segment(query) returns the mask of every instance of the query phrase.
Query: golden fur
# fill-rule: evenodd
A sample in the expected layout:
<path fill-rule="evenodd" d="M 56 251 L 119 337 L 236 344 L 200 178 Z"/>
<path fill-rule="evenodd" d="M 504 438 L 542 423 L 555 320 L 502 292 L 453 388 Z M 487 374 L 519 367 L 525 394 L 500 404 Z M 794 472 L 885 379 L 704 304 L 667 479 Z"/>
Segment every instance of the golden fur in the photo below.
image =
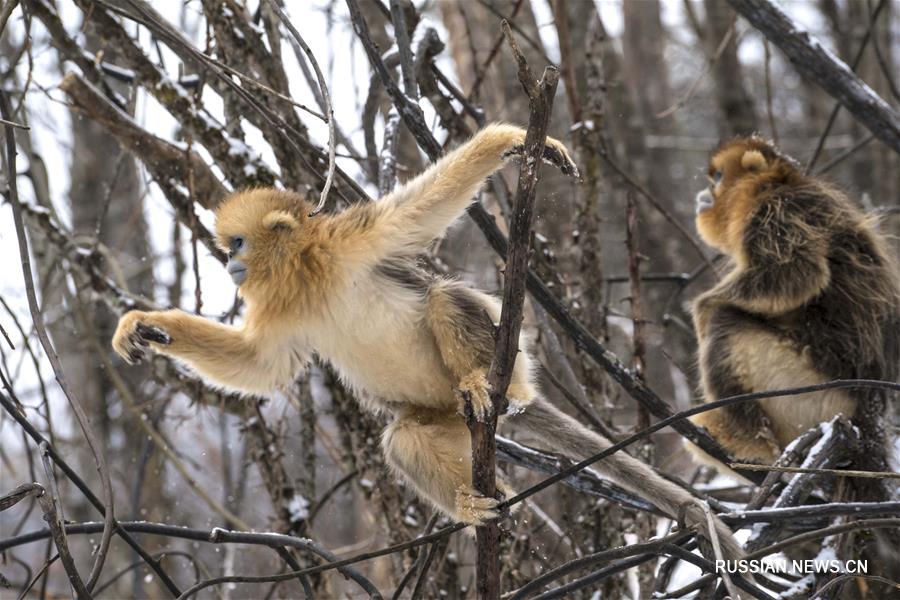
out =
<path fill-rule="evenodd" d="M 330 363 L 371 408 L 389 412 L 394 419 L 382 435 L 387 462 L 423 496 L 452 517 L 474 525 L 496 516 L 497 499 L 481 497 L 471 486 L 471 438 L 462 416 L 458 390 L 469 391 L 479 415 L 491 409 L 485 375 L 493 357 L 495 324 L 500 316 L 498 299 L 453 281 L 437 278 L 416 268 L 411 259 L 441 234 L 464 212 L 485 179 L 524 144 L 524 130 L 508 125 L 492 125 L 408 183 L 374 203 L 356 205 L 335 216 L 307 217 L 311 206 L 295 194 L 263 188 L 233 195 L 218 209 L 216 229 L 219 244 L 233 256 L 228 271 L 243 269 L 239 289 L 248 306 L 243 326 L 231 327 L 177 311 L 127 313 L 121 320 L 112 345 L 127 360 L 139 360 L 143 345 L 186 363 L 214 385 L 241 392 L 264 393 L 292 382 L 312 352 Z M 610 442 L 544 402 L 533 382 L 531 353 L 523 336 L 508 393 L 514 419 L 571 458 L 580 458 L 609 448 Z M 709 535 L 701 502 L 626 453 L 617 453 L 598 463 L 597 468 L 674 516 L 685 510 L 687 522 Z M 563 145 L 548 137 L 544 156 L 566 172 L 577 172 Z M 716 521 L 717 533 L 730 557 L 742 552 L 726 527 Z"/>
<path fill-rule="evenodd" d="M 839 191 L 813 177 L 805 176 L 770 144 L 756 137 L 731 141 L 713 152 L 709 167 L 710 187 L 698 194 L 697 228 L 705 241 L 730 256 L 734 267 L 720 283 L 694 300 L 694 312 L 703 394 L 708 401 L 743 393 L 816 384 L 839 378 L 897 379 L 900 298 L 896 270 L 883 239 L 866 216 Z M 789 442 L 805 430 L 840 413 L 853 418 L 861 404 L 877 412 L 883 411 L 883 399 L 877 392 L 834 390 L 785 398 L 770 399 L 702 413 L 691 420 L 704 427 L 739 460 L 771 462 Z M 884 457 L 882 440 L 873 440 L 871 451 Z"/>

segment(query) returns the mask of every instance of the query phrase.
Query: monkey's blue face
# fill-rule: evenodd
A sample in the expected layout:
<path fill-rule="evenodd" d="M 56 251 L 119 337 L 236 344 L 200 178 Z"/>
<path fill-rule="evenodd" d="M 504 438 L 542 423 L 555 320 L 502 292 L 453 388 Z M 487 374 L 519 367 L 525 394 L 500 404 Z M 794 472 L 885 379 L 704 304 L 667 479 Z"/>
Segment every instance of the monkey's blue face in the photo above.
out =
<path fill-rule="evenodd" d="M 236 286 L 240 286 L 246 279 L 248 272 L 247 266 L 243 259 L 247 251 L 247 244 L 245 239 L 241 236 L 233 236 L 229 243 L 229 258 L 226 269 Z"/>

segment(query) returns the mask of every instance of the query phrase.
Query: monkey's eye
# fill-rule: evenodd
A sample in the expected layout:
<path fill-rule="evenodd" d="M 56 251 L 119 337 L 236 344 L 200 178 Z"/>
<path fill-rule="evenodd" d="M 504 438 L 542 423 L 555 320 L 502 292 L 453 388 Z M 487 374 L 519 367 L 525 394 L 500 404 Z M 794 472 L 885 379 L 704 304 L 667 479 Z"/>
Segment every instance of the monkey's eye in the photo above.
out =
<path fill-rule="evenodd" d="M 713 175 L 712 179 L 713 179 L 714 184 L 717 184 L 721 182 L 723 175 L 722 171 L 721 170 L 717 170 Z"/>
<path fill-rule="evenodd" d="M 231 256 L 239 253 L 243 249 L 245 242 L 244 238 L 240 236 L 236 236 L 231 239 L 229 247 Z"/>

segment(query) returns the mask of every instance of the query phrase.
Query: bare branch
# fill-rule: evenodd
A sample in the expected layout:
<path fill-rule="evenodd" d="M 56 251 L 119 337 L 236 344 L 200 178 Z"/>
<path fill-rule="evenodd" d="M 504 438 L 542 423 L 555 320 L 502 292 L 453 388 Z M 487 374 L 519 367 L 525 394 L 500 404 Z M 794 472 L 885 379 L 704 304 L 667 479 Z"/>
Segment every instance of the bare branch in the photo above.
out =
<path fill-rule="evenodd" d="M 521 160 L 518 183 L 510 224 L 509 246 L 504 274 L 503 298 L 499 328 L 497 329 L 493 361 L 487 378 L 493 410 L 484 421 L 476 418 L 470 402 L 466 402 L 466 421 L 472 436 L 472 477 L 474 488 L 487 497 L 496 497 L 496 445 L 495 434 L 498 416 L 507 410 L 506 392 L 512 377 L 513 369 L 519 350 L 519 339 L 523 314 L 530 247 L 533 210 L 546 136 L 559 75 L 556 67 L 547 67 L 540 81 L 536 81 L 523 55 L 517 45 L 507 22 L 503 21 L 501 26 L 518 64 L 518 78 L 529 98 L 530 114 Z M 477 548 L 476 587 L 480 598 L 495 599 L 500 595 L 499 528 L 495 522 L 476 529 Z"/>
<path fill-rule="evenodd" d="M 106 556 L 114 518 L 114 500 L 110 476 L 103 448 L 96 437 L 84 408 L 65 378 L 59 358 L 51 342 L 37 298 L 31 267 L 30 253 L 26 236 L 21 205 L 18 194 L 17 186 L 15 129 L 10 125 L 5 125 L 6 148 L 3 154 L 3 164 L 7 179 L 9 196 L 13 211 L 13 218 L 18 242 L 21 264 L 29 308 L 37 335 L 54 372 L 55 377 L 75 415 L 76 419 L 94 458 L 101 481 L 104 497 L 104 526 L 102 542 L 94 560 L 86 586 L 88 592 L 93 589 L 101 573 Z M 8 121 L 12 113 L 6 94 L 0 88 L 0 116 Z"/>
<path fill-rule="evenodd" d="M 62 457 L 32 425 L 5 394 L 0 393 L 0 404 L 3 408 L 19 425 L 32 440 L 39 445 L 47 443 L 47 454 L 96 510 L 105 516 L 106 509 L 103 503 Z M 158 560 L 154 559 L 117 521 L 113 521 L 116 534 L 122 539 L 141 557 L 160 579 L 172 595 L 176 598 L 181 592 L 175 583 L 162 568 Z M 101 524 L 97 524 L 95 531 L 103 531 L 106 525 L 105 521 Z"/>
<path fill-rule="evenodd" d="M 800 73 L 821 87 L 836 99 L 862 124 L 887 146 L 900 154 L 900 115 L 846 65 L 825 49 L 811 34 L 796 23 L 768 0 L 728 0 L 730 5 L 784 52 Z"/>
<path fill-rule="evenodd" d="M 269 7 L 273 10 L 288 29 L 295 42 L 302 48 L 314 70 L 326 109 L 326 119 L 329 131 L 328 150 L 328 170 L 318 203 L 309 216 L 315 216 L 323 209 L 333 182 L 336 167 L 335 158 L 336 150 L 335 117 L 329 91 L 323 74 L 313 53 L 287 15 L 274 0 L 267 0 Z"/>
<path fill-rule="evenodd" d="M 78 109 L 104 125 L 114 137 L 144 162 L 182 221 L 197 234 L 199 239 L 216 259 L 224 264 L 226 256 L 216 245 L 212 234 L 200 223 L 193 219 L 188 192 L 181 183 L 193 179 L 197 201 L 206 208 L 213 208 L 225 197 L 227 191 L 209 167 L 197 153 L 186 151 L 150 133 L 139 126 L 127 115 L 106 99 L 101 92 L 75 73 L 69 73 L 60 84 L 60 88 L 69 95 Z"/>

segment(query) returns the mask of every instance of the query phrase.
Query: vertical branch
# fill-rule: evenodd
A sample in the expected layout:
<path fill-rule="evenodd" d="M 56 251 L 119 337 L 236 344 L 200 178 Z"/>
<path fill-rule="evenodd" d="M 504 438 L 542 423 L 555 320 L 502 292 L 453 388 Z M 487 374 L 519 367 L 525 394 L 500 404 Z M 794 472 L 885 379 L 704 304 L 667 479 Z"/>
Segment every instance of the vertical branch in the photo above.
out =
<path fill-rule="evenodd" d="M 763 39 L 764 53 L 764 77 L 766 93 L 766 109 L 771 138 L 777 146 L 779 142 L 774 112 L 773 99 L 773 91 L 771 79 L 771 51 L 769 39 Z"/>
<path fill-rule="evenodd" d="M 560 59 L 560 67 L 572 123 L 580 123 L 582 119 L 582 110 L 577 85 L 569 19 L 563 0 L 553 0 L 551 5 L 559 41 Z"/>
<path fill-rule="evenodd" d="M 383 142 L 379 163 L 378 179 L 379 195 L 383 196 L 389 193 L 396 186 L 397 176 L 397 156 L 400 128 L 400 116 L 395 107 L 392 106 L 385 120 Z"/>
<path fill-rule="evenodd" d="M 640 265 L 642 258 L 640 251 L 638 214 L 634 192 L 630 190 L 626 194 L 626 245 L 628 260 L 628 270 L 630 289 L 629 297 L 632 321 L 632 347 L 631 369 L 636 378 L 644 379 L 646 354 L 644 308 L 642 303 Z M 639 512 L 634 515 L 634 523 L 640 535 L 649 537 L 653 530 L 653 519 L 646 513 Z M 637 409 L 635 429 L 639 431 L 650 427 L 650 414 L 645 406 L 638 404 Z M 643 588 L 652 586 L 654 576 L 653 569 L 643 565 L 637 569 L 639 585 Z M 651 465 L 653 462 L 653 445 L 649 437 L 642 442 L 639 455 Z"/>
<path fill-rule="evenodd" d="M 626 195 L 626 242 L 628 257 L 628 268 L 630 288 L 630 300 L 633 329 L 633 353 L 631 365 L 632 370 L 637 377 L 643 377 L 644 369 L 645 347 L 644 324 L 640 285 L 640 263 L 641 259 L 638 235 L 638 220 L 634 193 L 629 191 Z M 638 429 L 643 429 L 649 426 L 649 414 L 645 407 L 639 405 L 638 410 L 639 418 Z"/>
<path fill-rule="evenodd" d="M 497 334 L 494 357 L 488 377 L 494 411 L 485 422 L 478 421 L 467 407 L 467 424 L 472 434 L 473 484 L 478 491 L 488 497 L 496 497 L 496 445 L 495 434 L 498 415 L 506 410 L 506 395 L 519 349 L 518 345 L 523 313 L 534 201 L 550 114 L 559 76 L 556 67 L 546 67 L 540 82 L 535 80 L 527 63 L 512 35 L 508 22 L 503 20 L 502 28 L 518 64 L 518 77 L 529 99 L 530 114 L 510 226 L 509 248 L 504 275 L 503 301 L 499 328 Z M 499 528 L 494 522 L 477 528 L 477 589 L 479 598 L 499 598 Z"/>
<path fill-rule="evenodd" d="M 410 33 L 405 12 L 405 3 L 400 0 L 390 0 L 390 10 L 395 36 L 400 58 L 400 65 L 405 94 L 413 101 L 418 101 L 417 81 L 414 73 L 414 61 L 411 46 Z"/>

